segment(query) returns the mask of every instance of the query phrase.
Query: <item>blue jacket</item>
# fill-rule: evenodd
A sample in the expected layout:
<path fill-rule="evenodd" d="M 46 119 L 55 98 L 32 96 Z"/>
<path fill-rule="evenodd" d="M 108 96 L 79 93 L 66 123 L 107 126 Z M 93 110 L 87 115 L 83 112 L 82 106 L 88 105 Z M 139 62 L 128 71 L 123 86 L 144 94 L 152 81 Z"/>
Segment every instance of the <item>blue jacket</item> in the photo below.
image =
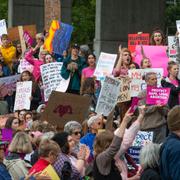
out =
<path fill-rule="evenodd" d="M 12 180 L 12 179 L 7 169 L 6 170 L 6 166 L 2 163 L 0 163 L 0 180 Z"/>
<path fill-rule="evenodd" d="M 160 152 L 160 168 L 161 178 L 164 180 L 179 180 L 180 178 L 180 137 L 173 133 L 171 133 L 167 138 L 163 145 L 162 146 Z"/>
<path fill-rule="evenodd" d="M 89 147 L 90 151 L 90 156 L 93 157 L 93 146 L 96 135 L 96 134 L 91 133 L 87 133 L 85 136 L 80 139 L 80 143 L 83 144 L 87 145 Z"/>

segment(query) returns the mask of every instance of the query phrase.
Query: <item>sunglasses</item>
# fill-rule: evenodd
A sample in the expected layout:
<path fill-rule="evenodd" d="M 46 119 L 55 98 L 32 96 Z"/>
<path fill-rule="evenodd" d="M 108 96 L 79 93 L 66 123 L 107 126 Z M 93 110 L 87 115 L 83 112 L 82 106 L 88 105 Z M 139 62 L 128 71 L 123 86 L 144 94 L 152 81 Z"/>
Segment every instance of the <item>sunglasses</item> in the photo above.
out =
<path fill-rule="evenodd" d="M 81 136 L 81 132 L 77 131 L 79 132 L 75 132 L 72 134 L 76 135 L 80 134 Z"/>

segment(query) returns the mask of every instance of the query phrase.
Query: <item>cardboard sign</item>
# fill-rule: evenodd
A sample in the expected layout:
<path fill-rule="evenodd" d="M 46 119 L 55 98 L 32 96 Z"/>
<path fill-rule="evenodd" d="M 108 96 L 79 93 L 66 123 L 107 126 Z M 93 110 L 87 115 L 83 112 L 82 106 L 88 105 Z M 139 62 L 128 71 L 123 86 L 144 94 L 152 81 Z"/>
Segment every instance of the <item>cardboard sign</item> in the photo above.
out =
<path fill-rule="evenodd" d="M 90 98 L 88 97 L 71 94 L 67 93 L 64 93 L 53 91 L 52 92 L 49 99 L 47 107 L 46 107 L 44 112 L 42 114 L 42 120 L 45 120 L 52 124 L 57 125 L 61 128 L 63 129 L 65 124 L 69 121 L 72 120 L 78 121 L 78 122 L 82 123 L 84 120 L 87 114 L 89 106 L 90 106 Z"/>
<path fill-rule="evenodd" d="M 40 66 L 41 74 L 42 79 L 44 87 L 44 97 L 45 101 L 48 101 L 50 95 L 53 90 L 55 90 L 60 83 L 62 79 L 61 75 L 59 74 L 61 74 L 61 70 L 63 63 L 59 62 L 55 62 L 46 64 Z"/>
<path fill-rule="evenodd" d="M 128 77 L 122 77 L 124 78 L 119 78 L 119 79 L 121 83 L 120 89 L 120 93 L 118 97 L 117 103 L 125 102 L 131 100 L 130 87 L 130 78 Z"/>
<path fill-rule="evenodd" d="M 0 20 L 0 36 L 1 38 L 2 34 L 7 34 L 6 22 L 4 18 L 3 20 Z"/>
<path fill-rule="evenodd" d="M 19 110 L 25 109 L 28 110 L 30 109 L 30 105 L 31 103 L 30 99 L 32 92 L 32 81 L 25 81 L 23 82 L 18 82 L 17 84 L 16 93 L 15 100 L 14 111 Z"/>
<path fill-rule="evenodd" d="M 170 88 L 157 88 L 148 86 L 147 89 L 146 104 L 151 105 L 166 105 L 168 102 L 170 92 Z"/>
<path fill-rule="evenodd" d="M 152 142 L 153 140 L 153 132 L 139 131 L 135 138 L 135 140 L 134 140 L 132 145 L 128 150 L 128 154 L 130 154 L 132 158 L 133 158 L 137 165 L 138 163 L 139 165 L 139 159 L 140 151 L 142 148 L 143 147 L 148 143 Z"/>
<path fill-rule="evenodd" d="M 128 34 L 128 48 L 131 52 L 132 53 L 135 51 L 136 45 L 149 45 L 149 34 L 147 33 L 143 33 L 139 34 Z"/>
<path fill-rule="evenodd" d="M 158 87 L 161 86 L 161 80 L 163 76 L 163 69 L 161 68 L 151 68 L 147 69 L 136 69 L 130 70 L 128 71 L 129 75 L 129 76 L 131 79 L 130 89 L 131 91 L 131 97 L 137 97 L 139 93 L 140 92 L 145 89 L 146 89 L 146 84 L 144 80 L 143 81 L 143 77 L 146 73 L 151 72 L 153 72 L 157 74 L 157 81 Z"/>
<path fill-rule="evenodd" d="M 60 20 L 61 18 L 61 5 L 59 0 L 44 0 L 44 19 L 45 29 L 48 30 L 49 30 L 49 28 L 51 24 L 52 20 Z"/>
<path fill-rule="evenodd" d="M 60 180 L 60 178 L 56 172 L 52 165 L 48 165 L 42 172 L 41 175 L 48 176 L 53 180 Z"/>
<path fill-rule="evenodd" d="M 8 36 L 11 41 L 16 41 L 20 39 L 20 36 L 18 27 L 11 27 L 13 28 L 8 28 Z M 26 26 L 22 26 L 24 33 L 25 31 L 29 33 L 29 35 L 33 38 L 35 38 L 37 32 L 36 29 L 36 25 L 24 25 Z"/>
<path fill-rule="evenodd" d="M 15 91 L 16 89 L 16 82 L 20 80 L 20 75 L 12 75 L 14 76 L 3 77 L 5 78 L 0 78 L 0 97 L 5 97 L 8 93 L 10 91 Z"/>
<path fill-rule="evenodd" d="M 96 76 L 97 80 L 104 80 L 105 78 L 105 76 L 110 76 L 112 73 L 114 66 L 117 56 L 116 54 L 110 54 L 102 52 L 101 53 L 99 59 L 97 63 L 96 70 L 95 68 L 94 76 Z"/>
<path fill-rule="evenodd" d="M 169 59 L 167 56 L 166 50 L 167 52 L 167 46 L 143 46 L 144 53 L 146 57 L 150 59 L 152 66 L 152 68 L 163 68 L 164 72 L 164 76 L 167 76 L 168 72 L 167 74 L 167 67 Z M 141 46 L 136 46 L 136 49 L 135 54 L 136 54 L 135 58 L 135 62 L 139 64 L 140 66 L 141 61 L 143 58 L 141 51 Z"/>
<path fill-rule="evenodd" d="M 96 113 L 103 114 L 104 116 L 108 116 L 113 109 L 117 103 L 117 99 L 119 94 L 120 84 L 120 80 L 110 77 L 108 77 L 106 76 L 101 89 L 97 104 L 96 109 Z"/>
<path fill-rule="evenodd" d="M 33 72 L 34 66 L 31 64 L 25 59 L 21 59 L 20 62 L 18 69 L 18 72 L 21 73 L 24 71 L 26 71 L 26 70 L 32 73 Z"/>
<path fill-rule="evenodd" d="M 176 44 L 176 40 L 175 36 L 168 36 L 168 53 L 170 60 L 176 61 L 177 48 Z"/>

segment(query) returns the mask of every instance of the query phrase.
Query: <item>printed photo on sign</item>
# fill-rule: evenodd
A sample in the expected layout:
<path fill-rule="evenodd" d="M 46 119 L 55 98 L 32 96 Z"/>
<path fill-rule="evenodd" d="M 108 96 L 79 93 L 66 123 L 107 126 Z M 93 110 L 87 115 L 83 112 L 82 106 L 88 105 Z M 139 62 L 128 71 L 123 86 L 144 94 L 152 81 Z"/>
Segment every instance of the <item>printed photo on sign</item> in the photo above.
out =
<path fill-rule="evenodd" d="M 176 44 L 176 40 L 175 36 L 168 36 L 168 53 L 170 60 L 176 61 L 177 48 Z"/>

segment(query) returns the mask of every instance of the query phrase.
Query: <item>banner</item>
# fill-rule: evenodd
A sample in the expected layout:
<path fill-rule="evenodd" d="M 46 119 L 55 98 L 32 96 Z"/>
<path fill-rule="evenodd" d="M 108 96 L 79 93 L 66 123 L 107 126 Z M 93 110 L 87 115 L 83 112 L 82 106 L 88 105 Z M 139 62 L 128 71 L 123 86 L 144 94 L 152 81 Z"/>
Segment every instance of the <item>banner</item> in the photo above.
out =
<path fill-rule="evenodd" d="M 132 158 L 133 158 L 137 165 L 138 163 L 139 165 L 139 159 L 140 151 L 142 148 L 143 147 L 148 143 L 151 143 L 153 140 L 153 132 L 139 131 L 136 136 L 131 147 L 128 150 L 128 154 L 130 154 Z"/>
<path fill-rule="evenodd" d="M 54 91 L 52 91 L 51 96 L 50 94 L 49 100 L 44 112 L 42 114 L 41 119 L 44 120 L 45 120 L 52 124 L 57 126 L 61 129 L 63 129 L 65 124 L 69 121 L 73 120 L 77 121 L 81 123 L 83 122 L 87 115 L 90 104 L 91 101 L 89 97 L 81 96 L 67 93 L 63 93 Z"/>
<path fill-rule="evenodd" d="M 63 63 L 61 62 L 55 62 L 46 64 L 40 66 L 41 75 L 44 88 L 44 97 L 45 101 L 48 101 L 50 95 L 53 90 L 55 90 L 62 80 L 63 79 L 60 74 L 61 74 L 61 70 Z"/>
<path fill-rule="evenodd" d="M 120 84 L 120 91 L 117 101 L 117 103 L 125 102 L 131 100 L 130 87 L 130 81 L 131 81 L 129 77 L 128 76 L 126 77 L 119 78 L 121 86 Z"/>
<path fill-rule="evenodd" d="M 146 89 L 146 84 L 144 80 L 143 81 L 143 77 L 146 73 L 151 72 L 153 72 L 157 74 L 157 83 L 158 87 L 161 86 L 161 80 L 163 76 L 163 69 L 161 68 L 151 68 L 147 69 L 136 69 L 130 70 L 128 71 L 129 75 L 130 79 L 131 77 L 130 89 L 131 93 L 131 97 L 137 97 L 139 93 L 140 92 L 145 89 Z"/>
<path fill-rule="evenodd" d="M 70 40 L 73 29 L 74 28 L 70 25 L 63 23 L 59 21 L 53 20 L 50 27 L 49 32 L 49 34 L 45 41 L 44 45 L 44 49 L 45 49 L 51 53 L 61 54 L 62 55 L 64 50 L 67 50 L 69 45 Z"/>
<path fill-rule="evenodd" d="M 19 110 L 20 110 L 24 109 L 29 110 L 30 108 L 31 101 L 30 100 L 32 92 L 32 81 L 26 81 L 22 82 L 17 82 L 16 93 L 15 100 L 14 111 Z"/>
<path fill-rule="evenodd" d="M 16 89 L 16 82 L 20 80 L 20 75 L 12 75 L 14 76 L 3 77 L 5 78 L 0 78 L 0 97 L 5 97 L 8 93 L 9 92 L 15 91 Z"/>
<path fill-rule="evenodd" d="M 120 86 L 120 81 L 117 79 L 109 77 L 106 76 L 101 89 L 97 104 L 96 109 L 96 113 L 100 113 L 104 115 L 104 116 L 108 116 L 110 114 L 117 103 L 117 99 L 119 94 Z"/>
<path fill-rule="evenodd" d="M 146 57 L 150 59 L 152 66 L 152 68 L 163 68 L 164 70 L 164 76 L 167 76 L 168 72 L 167 74 L 167 67 L 169 59 L 168 58 L 166 53 L 167 49 L 167 46 L 143 46 L 144 53 Z M 135 57 L 135 62 L 139 64 L 140 65 L 142 58 L 143 58 L 141 52 L 141 46 L 136 46 Z"/>
<path fill-rule="evenodd" d="M 176 44 L 176 40 L 175 36 L 168 36 L 168 53 L 170 60 L 176 61 L 177 48 Z"/>
<path fill-rule="evenodd" d="M 105 76 L 110 76 L 112 73 L 114 66 L 117 56 L 116 54 L 110 54 L 102 52 L 101 53 L 99 57 L 99 60 L 98 60 L 94 74 L 95 77 L 96 75 L 97 80 L 104 80 L 105 78 Z"/>
<path fill-rule="evenodd" d="M 31 64 L 25 59 L 21 59 L 20 62 L 19 66 L 18 67 L 18 72 L 21 73 L 24 71 L 26 71 L 26 70 L 32 73 L 33 72 L 34 66 Z"/>
<path fill-rule="evenodd" d="M 151 105 L 167 105 L 170 93 L 170 88 L 157 88 L 148 86 L 147 89 L 146 104 Z"/>
<path fill-rule="evenodd" d="M 128 48 L 131 52 L 131 53 L 135 52 L 136 45 L 149 45 L 149 33 L 142 33 L 140 34 L 128 34 Z"/>

